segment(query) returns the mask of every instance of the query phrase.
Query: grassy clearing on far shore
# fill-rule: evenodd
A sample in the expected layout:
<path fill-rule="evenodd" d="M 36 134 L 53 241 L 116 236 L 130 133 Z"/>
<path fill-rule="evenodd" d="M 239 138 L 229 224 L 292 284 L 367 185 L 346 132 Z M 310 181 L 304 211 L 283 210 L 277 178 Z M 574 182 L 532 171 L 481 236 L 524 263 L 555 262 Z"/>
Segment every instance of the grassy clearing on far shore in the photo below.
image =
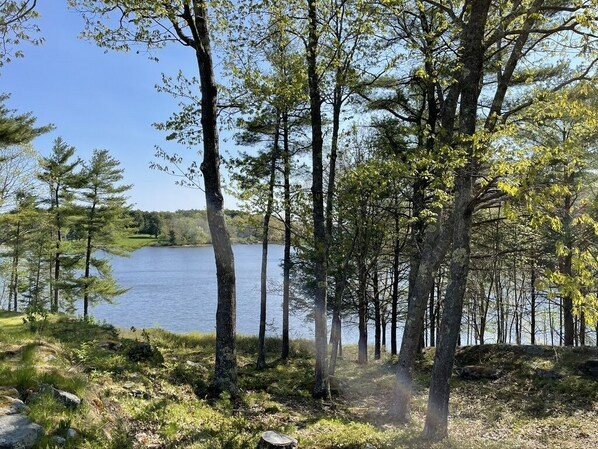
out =
<path fill-rule="evenodd" d="M 131 252 L 139 249 L 146 246 L 153 246 L 158 244 L 158 239 L 150 235 L 144 234 L 135 234 L 122 239 L 119 243 L 120 243 L 124 250 Z"/>
<path fill-rule="evenodd" d="M 458 365 L 478 364 L 500 368 L 504 373 L 498 380 L 466 381 L 454 376 L 451 408 L 450 439 L 432 445 L 419 438 L 424 418 L 433 350 L 424 353 L 417 367 L 413 422 L 410 426 L 396 426 L 386 412 L 394 384 L 394 360 L 388 357 L 365 366 L 357 365 L 355 348 L 347 347 L 336 374 L 342 393 L 331 401 L 314 401 L 310 395 L 313 372 L 312 344 L 305 341 L 293 341 L 290 361 L 279 361 L 280 340 L 267 339 L 269 367 L 262 372 L 255 369 L 256 337 L 238 337 L 239 378 L 243 394 L 237 401 L 224 396 L 211 400 L 209 387 L 213 373 L 214 335 L 176 335 L 156 328 L 148 331 L 118 331 L 110 326 L 93 324 L 64 317 L 51 316 L 41 332 L 31 333 L 20 315 L 0 311 L 0 385 L 16 387 L 25 400 L 45 382 L 83 397 L 82 408 L 72 412 L 49 397 L 42 396 L 30 403 L 30 417 L 46 428 L 46 437 L 39 447 L 45 449 L 52 435 L 61 435 L 71 426 L 81 435 L 67 447 L 103 449 L 152 448 L 185 449 L 255 449 L 261 432 L 273 429 L 297 437 L 300 449 L 501 448 L 565 448 L 598 447 L 598 382 L 579 375 L 575 367 L 580 361 L 598 357 L 597 348 L 543 348 L 527 351 L 529 347 L 495 346 L 459 348 Z M 131 348 L 148 341 L 162 354 L 141 362 L 130 361 Z M 538 369 L 553 370 L 563 377 L 555 381 L 535 375 Z"/>

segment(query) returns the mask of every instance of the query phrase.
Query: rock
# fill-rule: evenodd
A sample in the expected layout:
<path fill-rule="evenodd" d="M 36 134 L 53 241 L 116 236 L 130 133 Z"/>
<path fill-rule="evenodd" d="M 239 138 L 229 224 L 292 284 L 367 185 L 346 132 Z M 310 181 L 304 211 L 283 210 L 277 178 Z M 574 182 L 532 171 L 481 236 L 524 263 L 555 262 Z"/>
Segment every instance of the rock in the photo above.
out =
<path fill-rule="evenodd" d="M 535 373 L 538 378 L 552 381 L 559 380 L 563 377 L 562 375 L 554 371 L 541 369 L 536 369 Z"/>
<path fill-rule="evenodd" d="M 499 378 L 501 374 L 500 370 L 495 368 L 477 365 L 468 365 L 470 366 L 465 366 L 459 370 L 459 374 L 462 379 L 467 380 L 477 380 L 490 379 L 494 380 Z"/>
<path fill-rule="evenodd" d="M 33 447 L 44 435 L 44 431 L 42 427 L 32 422 L 24 415 L 16 414 L 18 415 L 12 415 L 0 416 L 0 449 L 28 449 Z"/>
<path fill-rule="evenodd" d="M 108 341 L 100 344 L 99 343 L 99 348 L 111 351 L 119 351 L 122 349 L 123 345 L 122 343 L 113 341 Z"/>
<path fill-rule="evenodd" d="M 20 394 L 18 390 L 16 388 L 8 387 L 0 387 L 0 396 L 6 396 L 18 399 L 20 398 Z"/>
<path fill-rule="evenodd" d="M 66 438 L 67 440 L 71 440 L 77 438 L 78 434 L 77 431 L 71 428 L 69 428 L 66 433 Z"/>
<path fill-rule="evenodd" d="M 145 342 L 135 342 L 127 349 L 127 355 L 130 361 L 135 362 L 149 361 L 156 363 L 162 363 L 164 360 L 162 355 L 158 349 L 154 347 L 150 344 Z"/>
<path fill-rule="evenodd" d="M 23 414 L 28 413 L 29 409 L 25 403 L 19 399 L 14 398 L 9 396 L 0 396 L 0 416 L 8 415 Z"/>
<path fill-rule="evenodd" d="M 187 366 L 194 368 L 201 368 L 203 364 L 189 360 L 187 360 L 186 363 Z"/>
<path fill-rule="evenodd" d="M 53 436 L 51 439 L 52 443 L 53 443 L 58 446 L 65 446 L 66 444 L 66 439 L 62 437 L 58 436 Z"/>
<path fill-rule="evenodd" d="M 45 384 L 40 388 L 40 392 L 50 394 L 56 399 L 62 403 L 68 408 L 75 409 L 79 407 L 81 403 L 81 399 L 74 394 L 61 390 L 57 389 L 50 385 Z"/>
<path fill-rule="evenodd" d="M 256 449 L 276 449 L 280 448 L 285 449 L 294 449 L 298 448 L 298 444 L 297 440 L 285 435 L 279 433 L 274 431 L 267 431 L 262 434 L 261 439 Z"/>
<path fill-rule="evenodd" d="M 598 359 L 591 359 L 581 363 L 578 367 L 579 371 L 583 374 L 591 378 L 598 380 Z"/>

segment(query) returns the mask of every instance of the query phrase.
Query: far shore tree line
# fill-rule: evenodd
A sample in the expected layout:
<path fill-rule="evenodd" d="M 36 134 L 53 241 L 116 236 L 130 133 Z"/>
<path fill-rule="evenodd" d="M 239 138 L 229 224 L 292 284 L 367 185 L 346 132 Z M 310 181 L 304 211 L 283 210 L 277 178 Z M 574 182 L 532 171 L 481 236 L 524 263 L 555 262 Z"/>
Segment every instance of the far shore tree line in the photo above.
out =
<path fill-rule="evenodd" d="M 434 441 L 448 435 L 450 384 L 457 344 L 496 342 L 577 345 L 596 343 L 598 332 L 598 198 L 596 191 L 598 124 L 597 66 L 598 62 L 598 5 L 595 0 L 558 1 L 542 0 L 502 1 L 354 0 L 263 2 L 207 2 L 203 0 L 68 0 L 85 20 L 84 36 L 107 50 L 126 51 L 136 48 L 154 58 L 167 44 L 187 47 L 197 72 L 164 77 L 158 91 L 175 96 L 181 108 L 157 128 L 188 149 L 200 148 L 204 160 L 184 163 L 184 157 L 158 149 L 155 168 L 182 175 L 205 193 L 209 236 L 214 248 L 218 284 L 214 392 L 238 396 L 236 345 L 236 286 L 229 217 L 225 215 L 221 182 L 220 125 L 236 129 L 237 143 L 253 149 L 228 162 L 236 192 L 251 212 L 262 216 L 262 263 L 260 323 L 256 367 L 266 370 L 265 349 L 268 292 L 266 278 L 271 222 L 275 216 L 284 224 L 282 359 L 289 357 L 289 303 L 309 309 L 315 324 L 314 398 L 330 400 L 330 379 L 341 351 L 342 320 L 354 319 L 359 325 L 359 364 L 370 361 L 368 326 L 374 323 L 374 358 L 380 358 L 384 342 L 397 357 L 395 396 L 387 413 L 396 424 L 410 421 L 414 367 L 423 346 L 436 346 L 423 437 Z M 219 51 L 220 71 L 214 71 L 213 41 Z"/>
<path fill-rule="evenodd" d="M 171 246 L 184 246 L 207 245 L 211 244 L 207 214 L 205 210 L 178 210 L 174 212 L 162 211 L 151 211 L 131 210 L 130 215 L 133 222 L 131 233 L 151 236 L 156 239 L 158 245 Z M 259 243 L 261 235 L 261 216 L 242 211 L 228 210 L 225 213 L 232 241 L 236 243 Z M 283 239 L 283 224 L 279 221 L 273 222 L 270 227 L 269 242 L 274 243 L 281 243 Z"/>

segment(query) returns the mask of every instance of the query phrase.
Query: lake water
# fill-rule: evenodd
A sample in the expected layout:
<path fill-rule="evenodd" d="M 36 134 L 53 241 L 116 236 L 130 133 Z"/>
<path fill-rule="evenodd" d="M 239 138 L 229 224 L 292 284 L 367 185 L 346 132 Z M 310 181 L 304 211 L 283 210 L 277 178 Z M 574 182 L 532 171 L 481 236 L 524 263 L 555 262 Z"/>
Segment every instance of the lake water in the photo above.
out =
<path fill-rule="evenodd" d="M 210 333 L 215 332 L 215 322 L 217 293 L 214 254 L 211 246 L 186 248 L 166 247 L 146 247 L 134 252 L 127 258 L 114 258 L 112 263 L 114 276 L 121 286 L 130 290 L 117 299 L 115 304 L 100 304 L 90 310 L 95 318 L 106 321 L 118 327 L 127 328 L 133 326 L 139 329 L 144 328 L 158 327 L 177 333 L 187 333 L 191 332 Z M 259 326 L 261 245 L 234 245 L 237 288 L 237 333 L 245 335 L 257 335 Z M 267 336 L 280 336 L 282 328 L 282 269 L 280 265 L 283 255 L 283 245 L 271 245 L 269 249 L 268 272 L 269 293 L 267 315 Z M 313 323 L 305 320 L 302 316 L 290 315 L 290 338 L 313 338 Z M 357 341 L 357 330 L 352 326 L 343 330 L 344 342 L 353 343 Z"/>

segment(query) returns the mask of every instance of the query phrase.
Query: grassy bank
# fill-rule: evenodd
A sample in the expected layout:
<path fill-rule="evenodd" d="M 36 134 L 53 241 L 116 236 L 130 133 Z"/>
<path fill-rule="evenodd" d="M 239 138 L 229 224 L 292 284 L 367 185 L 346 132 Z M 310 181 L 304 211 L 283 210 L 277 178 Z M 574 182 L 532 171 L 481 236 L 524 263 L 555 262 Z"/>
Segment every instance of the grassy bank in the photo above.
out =
<path fill-rule="evenodd" d="M 146 246 L 154 246 L 158 244 L 158 239 L 152 236 L 145 234 L 135 234 L 122 239 L 119 243 L 125 251 L 130 252 L 137 250 Z"/>
<path fill-rule="evenodd" d="M 329 402 L 312 400 L 310 396 L 313 361 L 310 343 L 293 341 L 291 358 L 286 364 L 277 360 L 280 342 L 268 339 L 269 368 L 258 373 L 254 367 L 256 338 L 239 337 L 238 350 L 242 398 L 235 402 L 228 398 L 210 399 L 209 388 L 213 367 L 214 338 L 210 335 L 176 335 L 160 330 L 119 332 L 113 328 L 52 316 L 43 329 L 33 334 L 20 315 L 0 313 L 0 384 L 17 388 L 24 399 L 30 398 L 43 382 L 82 396 L 83 404 L 79 410 L 69 410 L 50 397 L 42 396 L 30 403 L 30 418 L 46 427 L 47 437 L 39 447 L 45 448 L 51 435 L 59 435 L 70 426 L 79 432 L 78 439 L 68 444 L 80 448 L 203 448 L 218 449 L 255 448 L 261 431 L 276 430 L 297 437 L 301 449 L 366 448 L 561 448 L 598 447 L 598 382 L 581 376 L 575 367 L 580 361 L 598 356 L 596 349 L 526 348 L 491 346 L 460 349 L 458 361 L 460 365 L 480 364 L 500 368 L 502 375 L 496 380 L 468 381 L 455 377 L 451 408 L 451 440 L 430 445 L 418 438 L 423 420 L 433 351 L 427 351 L 418 366 L 412 426 L 395 426 L 386 413 L 393 386 L 394 362 L 388 358 L 362 366 L 356 365 L 354 348 L 347 348 L 337 372 L 342 394 Z M 136 347 L 147 341 L 160 351 L 143 361 L 133 361 Z M 551 370 L 558 374 L 557 380 L 536 375 L 538 370 Z"/>

